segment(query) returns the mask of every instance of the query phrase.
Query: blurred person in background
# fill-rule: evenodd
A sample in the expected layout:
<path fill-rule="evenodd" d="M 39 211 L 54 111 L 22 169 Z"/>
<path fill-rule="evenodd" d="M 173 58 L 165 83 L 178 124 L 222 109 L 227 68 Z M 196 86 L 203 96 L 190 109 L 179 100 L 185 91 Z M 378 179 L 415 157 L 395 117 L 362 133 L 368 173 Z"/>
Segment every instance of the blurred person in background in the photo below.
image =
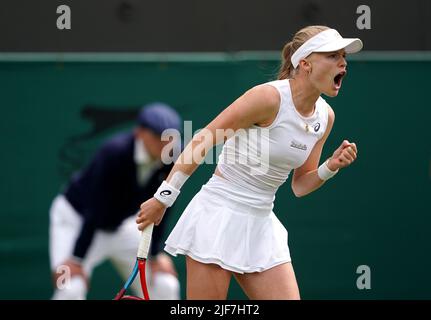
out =
<path fill-rule="evenodd" d="M 172 145 L 181 141 L 162 141 L 161 136 L 166 129 L 181 130 L 181 118 L 173 108 L 165 104 L 157 102 L 144 106 L 138 114 L 137 124 L 133 131 L 118 134 L 105 141 L 95 154 L 87 166 L 73 176 L 62 193 L 55 198 L 50 209 L 50 259 L 54 289 L 52 299 L 61 300 L 86 299 L 87 293 L 90 287 L 91 277 L 94 268 L 106 260 L 110 260 L 122 278 L 126 280 L 135 263 L 140 234 L 135 225 L 137 209 L 142 201 L 150 197 L 167 176 L 173 165 L 162 160 L 162 152 L 173 151 Z M 148 266 L 148 287 L 151 299 L 180 299 L 180 287 L 175 268 L 170 257 L 162 251 L 164 223 L 154 229 Z M 136 294 L 142 297 L 142 290 L 136 280 L 132 288 Z"/>

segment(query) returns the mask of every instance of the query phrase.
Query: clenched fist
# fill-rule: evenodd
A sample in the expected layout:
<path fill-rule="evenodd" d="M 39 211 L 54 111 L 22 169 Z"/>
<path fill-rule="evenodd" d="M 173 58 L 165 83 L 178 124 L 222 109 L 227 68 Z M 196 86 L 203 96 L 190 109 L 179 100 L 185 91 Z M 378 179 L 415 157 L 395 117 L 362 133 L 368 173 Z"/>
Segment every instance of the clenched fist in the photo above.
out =
<path fill-rule="evenodd" d="M 347 140 L 344 140 L 340 146 L 333 154 L 327 164 L 329 169 L 333 171 L 349 166 L 357 157 L 357 148 L 355 143 L 351 143 Z"/>

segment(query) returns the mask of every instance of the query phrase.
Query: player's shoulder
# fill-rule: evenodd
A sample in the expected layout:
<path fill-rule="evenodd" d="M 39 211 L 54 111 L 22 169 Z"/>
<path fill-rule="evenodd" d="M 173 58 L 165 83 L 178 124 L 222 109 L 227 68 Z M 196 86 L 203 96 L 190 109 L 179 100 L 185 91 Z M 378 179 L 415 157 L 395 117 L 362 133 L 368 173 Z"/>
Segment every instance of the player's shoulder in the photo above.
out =
<path fill-rule="evenodd" d="M 268 83 L 264 83 L 255 86 L 248 90 L 247 94 L 253 98 L 259 105 L 264 106 L 270 109 L 278 109 L 281 99 L 280 94 L 276 87 L 273 86 Z"/>

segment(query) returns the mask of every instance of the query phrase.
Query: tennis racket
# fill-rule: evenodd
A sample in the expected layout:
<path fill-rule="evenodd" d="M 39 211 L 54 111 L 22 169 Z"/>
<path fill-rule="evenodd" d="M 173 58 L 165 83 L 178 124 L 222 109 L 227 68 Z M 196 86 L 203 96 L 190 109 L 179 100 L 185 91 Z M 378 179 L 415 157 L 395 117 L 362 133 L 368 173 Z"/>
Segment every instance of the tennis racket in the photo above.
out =
<path fill-rule="evenodd" d="M 117 294 L 113 300 L 150 300 L 147 287 L 145 269 L 153 230 L 154 224 L 152 224 L 142 231 L 142 233 L 137 254 L 137 259 L 133 270 L 128 279 L 121 290 Z M 126 295 L 125 294 L 128 289 L 135 279 L 139 272 L 140 278 L 140 282 L 143 294 L 144 294 L 144 299 L 136 296 Z"/>

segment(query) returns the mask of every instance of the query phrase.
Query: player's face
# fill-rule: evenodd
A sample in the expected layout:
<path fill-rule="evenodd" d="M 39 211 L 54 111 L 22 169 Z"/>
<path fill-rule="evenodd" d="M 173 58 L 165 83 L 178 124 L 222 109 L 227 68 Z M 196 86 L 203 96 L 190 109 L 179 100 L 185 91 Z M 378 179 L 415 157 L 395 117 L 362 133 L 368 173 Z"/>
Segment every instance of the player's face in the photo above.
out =
<path fill-rule="evenodd" d="M 345 59 L 346 55 L 344 49 L 334 52 L 314 53 L 309 56 L 307 60 L 311 63 L 312 71 L 310 75 L 310 80 L 315 87 L 322 93 L 328 96 L 333 97 L 337 96 L 341 87 L 343 78 L 346 74 L 347 63 Z"/>

